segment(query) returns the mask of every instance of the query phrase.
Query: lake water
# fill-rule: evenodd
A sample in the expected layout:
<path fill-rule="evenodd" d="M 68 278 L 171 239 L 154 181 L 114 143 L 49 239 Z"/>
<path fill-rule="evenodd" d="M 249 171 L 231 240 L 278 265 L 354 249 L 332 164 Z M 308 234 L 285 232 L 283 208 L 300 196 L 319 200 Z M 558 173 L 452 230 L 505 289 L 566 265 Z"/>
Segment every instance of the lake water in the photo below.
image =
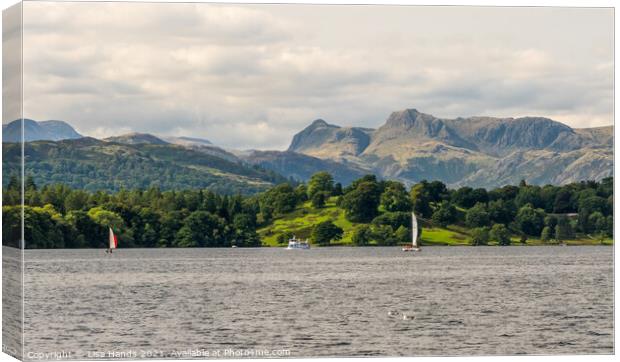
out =
<path fill-rule="evenodd" d="M 613 248 L 603 246 L 533 247 L 428 247 L 418 254 L 402 253 L 399 248 L 318 248 L 307 251 L 292 251 L 272 248 L 250 249 L 121 249 L 110 257 L 101 250 L 26 250 L 25 297 L 25 357 L 41 357 L 40 353 L 63 352 L 70 358 L 130 357 L 185 358 L 195 356 L 223 357 L 269 353 L 273 356 L 384 356 L 613 353 Z M 414 315 L 413 321 L 388 315 L 389 310 Z"/>

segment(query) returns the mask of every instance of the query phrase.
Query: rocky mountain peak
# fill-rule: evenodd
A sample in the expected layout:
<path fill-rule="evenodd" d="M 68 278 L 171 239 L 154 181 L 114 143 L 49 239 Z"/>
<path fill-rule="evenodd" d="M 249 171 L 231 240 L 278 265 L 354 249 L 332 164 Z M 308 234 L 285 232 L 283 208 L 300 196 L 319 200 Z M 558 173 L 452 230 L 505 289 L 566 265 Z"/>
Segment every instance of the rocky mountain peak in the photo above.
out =
<path fill-rule="evenodd" d="M 295 135 L 287 151 L 299 152 L 318 157 L 327 157 L 330 155 L 336 158 L 352 155 L 358 155 L 366 148 L 370 141 L 370 136 L 375 130 L 357 127 L 342 127 L 335 125 L 329 124 L 322 119 L 317 119 L 303 130 Z"/>
<path fill-rule="evenodd" d="M 425 124 L 437 119 L 432 115 L 419 112 L 417 109 L 404 109 L 406 110 L 396 111 L 391 113 L 383 127 L 392 128 L 402 128 L 407 129 Z"/>
<path fill-rule="evenodd" d="M 325 120 L 321 119 L 317 119 L 313 121 L 309 127 L 317 128 L 320 127 L 338 127 L 333 125 L 328 124 Z"/>

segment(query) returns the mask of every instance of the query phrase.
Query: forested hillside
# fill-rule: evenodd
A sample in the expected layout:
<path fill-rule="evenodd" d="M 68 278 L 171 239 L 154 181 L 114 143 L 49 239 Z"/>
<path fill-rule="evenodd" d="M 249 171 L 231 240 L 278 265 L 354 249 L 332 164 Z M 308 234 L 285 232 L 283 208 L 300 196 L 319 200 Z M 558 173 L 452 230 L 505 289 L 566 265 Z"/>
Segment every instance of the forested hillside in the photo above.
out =
<path fill-rule="evenodd" d="M 25 144 L 25 161 L 26 173 L 32 176 L 37 185 L 56 184 L 63 184 L 70 187 L 90 191 L 118 191 L 122 189 L 143 189 L 151 187 L 157 187 L 163 190 L 176 189 L 208 189 L 221 194 L 250 194 L 265 190 L 273 185 L 288 181 L 274 172 L 265 170 L 258 166 L 252 166 L 222 158 L 194 149 L 172 144 L 125 144 L 101 141 L 93 138 L 82 138 L 73 140 L 29 142 Z M 19 169 L 21 150 L 21 143 L 3 143 L 3 169 L 5 186 L 13 170 Z"/>

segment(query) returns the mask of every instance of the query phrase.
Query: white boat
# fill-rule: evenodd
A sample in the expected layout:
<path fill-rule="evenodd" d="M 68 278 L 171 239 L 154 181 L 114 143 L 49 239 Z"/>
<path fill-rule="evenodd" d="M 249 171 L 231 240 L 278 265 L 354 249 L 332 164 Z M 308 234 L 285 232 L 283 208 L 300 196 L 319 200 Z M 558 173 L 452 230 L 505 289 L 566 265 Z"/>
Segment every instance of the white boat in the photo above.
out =
<path fill-rule="evenodd" d="M 288 250 L 299 249 L 310 249 L 310 245 L 307 240 L 303 240 L 297 239 L 294 235 L 293 238 L 289 239 L 287 248 Z"/>
<path fill-rule="evenodd" d="M 417 242 L 418 230 L 418 225 L 417 220 L 414 213 L 412 212 L 411 216 L 412 216 L 411 224 L 412 236 L 412 245 L 410 246 L 406 246 L 402 248 L 402 251 L 406 252 L 410 252 L 421 251 L 420 247 L 419 247 Z"/>
<path fill-rule="evenodd" d="M 114 248 L 115 249 L 116 249 L 118 245 L 118 239 L 111 228 L 109 228 L 109 247 L 110 248 L 106 249 L 106 253 L 112 253 Z"/>

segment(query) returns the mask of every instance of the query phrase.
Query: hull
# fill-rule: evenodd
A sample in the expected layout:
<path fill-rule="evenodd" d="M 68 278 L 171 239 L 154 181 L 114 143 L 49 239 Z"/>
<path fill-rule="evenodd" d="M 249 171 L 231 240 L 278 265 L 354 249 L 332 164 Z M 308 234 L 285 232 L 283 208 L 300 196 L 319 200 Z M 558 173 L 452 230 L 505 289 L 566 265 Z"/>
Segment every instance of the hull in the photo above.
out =
<path fill-rule="evenodd" d="M 419 252 L 420 250 L 420 248 L 405 247 L 406 248 L 402 248 L 402 251 L 405 252 Z"/>
<path fill-rule="evenodd" d="M 296 244 L 292 245 L 290 243 L 286 249 L 289 250 L 296 250 L 294 249 L 305 250 L 310 249 L 310 248 L 309 244 Z"/>

